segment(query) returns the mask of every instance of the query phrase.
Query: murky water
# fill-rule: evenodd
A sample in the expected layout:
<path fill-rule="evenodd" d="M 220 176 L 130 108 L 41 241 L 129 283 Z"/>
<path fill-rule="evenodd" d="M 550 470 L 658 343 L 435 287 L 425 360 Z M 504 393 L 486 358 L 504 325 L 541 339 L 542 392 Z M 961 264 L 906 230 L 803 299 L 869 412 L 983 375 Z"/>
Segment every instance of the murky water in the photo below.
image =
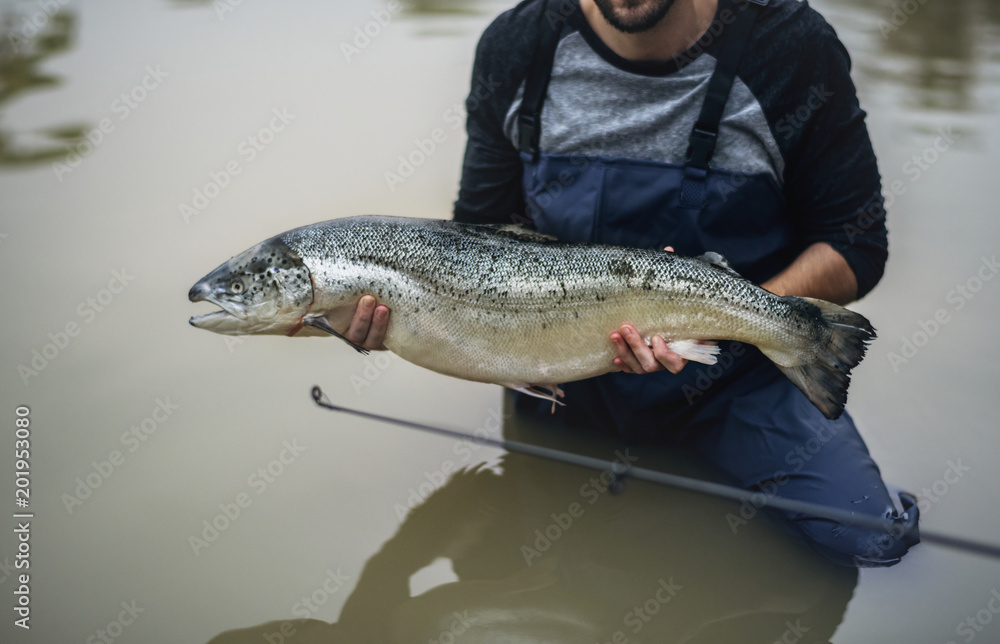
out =
<path fill-rule="evenodd" d="M 316 383 L 342 404 L 498 436 L 503 422 L 506 436 L 696 476 L 715 476 L 688 456 L 533 426 L 510 416 L 499 388 L 447 379 L 385 355 L 363 358 L 338 342 L 263 337 L 236 341 L 189 328 L 188 287 L 223 259 L 280 230 L 332 217 L 371 213 L 447 218 L 454 198 L 464 140 L 459 117 L 476 40 L 488 21 L 510 2 L 412 1 L 397 15 L 384 2 L 158 2 L 0 3 L 0 242 L 3 436 L 0 589 L 9 608 L 17 589 L 13 449 L 17 405 L 30 407 L 31 449 L 30 507 L 30 633 L 17 628 L 8 608 L 0 620 L 3 641 L 82 642 L 101 631 L 115 642 L 515 641 L 628 642 L 1000 642 L 1000 563 L 923 545 L 892 570 L 833 569 L 761 516 L 733 533 L 725 518 L 736 506 L 631 481 L 620 496 L 606 491 L 599 474 L 339 416 L 313 406 L 308 391 Z M 922 495 L 925 527 L 1000 541 L 998 400 L 1000 279 L 993 279 L 1000 235 L 996 170 L 1000 163 L 1000 4 L 971 0 L 901 3 L 816 2 L 847 44 L 891 203 L 891 261 L 878 289 L 856 307 L 878 325 L 880 338 L 853 381 L 851 408 L 887 480 Z M 438 128 L 445 137 L 405 181 L 389 189 L 385 175 Z"/>

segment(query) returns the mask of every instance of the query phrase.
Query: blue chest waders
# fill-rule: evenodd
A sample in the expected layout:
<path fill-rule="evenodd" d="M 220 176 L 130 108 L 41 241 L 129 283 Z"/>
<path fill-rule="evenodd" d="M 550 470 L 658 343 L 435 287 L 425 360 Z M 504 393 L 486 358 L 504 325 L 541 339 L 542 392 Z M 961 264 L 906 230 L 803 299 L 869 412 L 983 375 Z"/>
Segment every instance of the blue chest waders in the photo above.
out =
<path fill-rule="evenodd" d="M 757 15 L 766 10 L 767 0 L 757 0 L 738 5 L 729 0 L 720 0 L 737 18 L 720 33 L 724 40 L 696 123 L 689 136 L 685 164 L 596 156 L 572 156 L 547 153 L 540 149 L 544 102 L 561 30 L 547 18 L 560 15 L 561 2 L 550 2 L 527 79 L 519 113 L 517 146 L 523 162 L 523 189 L 527 210 L 538 230 L 564 240 L 649 248 L 673 246 L 678 253 L 693 256 L 709 251 L 719 252 L 744 276 L 760 284 L 790 264 L 802 249 L 795 239 L 793 218 L 778 185 L 770 174 L 745 174 L 711 167 L 724 109 Z M 595 427 L 631 439 L 657 440 L 692 445 L 747 487 L 774 488 L 779 495 L 815 501 L 870 514 L 896 514 L 878 470 L 847 412 L 838 421 L 827 421 L 755 347 L 723 341 L 718 365 L 689 364 L 679 375 L 664 372 L 642 375 L 615 373 L 562 385 L 566 395 L 565 422 Z M 788 517 L 828 556 L 847 564 L 885 565 L 894 563 L 917 540 L 917 508 L 912 505 L 900 523 L 899 535 L 880 535 L 801 517 Z M 518 395 L 518 410 L 548 414 L 550 403 Z"/>

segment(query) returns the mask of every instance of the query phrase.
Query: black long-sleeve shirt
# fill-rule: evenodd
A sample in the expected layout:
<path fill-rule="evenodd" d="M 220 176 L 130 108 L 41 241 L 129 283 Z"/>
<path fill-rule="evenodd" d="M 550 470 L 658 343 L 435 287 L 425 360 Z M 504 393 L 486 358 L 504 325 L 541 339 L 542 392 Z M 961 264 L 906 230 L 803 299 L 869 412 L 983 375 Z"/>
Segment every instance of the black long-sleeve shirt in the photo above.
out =
<path fill-rule="evenodd" d="M 871 290 L 883 275 L 888 243 L 879 171 L 852 80 L 849 56 L 830 25 L 804 1 L 772 0 L 756 21 L 724 113 L 712 167 L 741 173 L 770 175 L 784 195 L 801 250 L 814 242 L 827 242 L 844 257 L 857 278 L 859 298 Z M 670 62 L 633 62 L 619 57 L 602 42 L 577 10 L 563 27 L 542 118 L 542 152 L 683 163 L 687 142 L 726 32 L 713 29 L 697 44 Z M 488 223 L 522 221 L 526 214 L 522 188 L 522 164 L 515 146 L 517 132 L 516 115 L 538 33 L 540 0 L 527 0 L 498 17 L 483 34 L 476 51 L 471 92 L 466 102 L 468 139 L 459 194 L 454 213 L 457 221 Z"/>

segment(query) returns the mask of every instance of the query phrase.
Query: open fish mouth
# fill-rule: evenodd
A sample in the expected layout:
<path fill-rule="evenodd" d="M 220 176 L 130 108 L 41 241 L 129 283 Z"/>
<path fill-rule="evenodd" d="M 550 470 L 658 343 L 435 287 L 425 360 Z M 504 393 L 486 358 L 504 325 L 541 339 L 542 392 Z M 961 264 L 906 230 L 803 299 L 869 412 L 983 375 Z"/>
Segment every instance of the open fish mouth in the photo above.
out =
<path fill-rule="evenodd" d="M 256 302 L 234 302 L 226 298 L 218 297 L 200 282 L 193 287 L 189 293 L 189 299 L 194 302 L 208 302 L 221 308 L 213 312 L 191 317 L 188 323 L 194 327 L 225 335 L 282 334 L 287 334 L 301 330 L 302 320 L 299 312 L 281 310 L 278 303 L 267 299 Z"/>
<path fill-rule="evenodd" d="M 224 319 L 231 318 L 238 320 L 239 319 L 224 310 L 220 310 L 205 314 L 191 317 L 189 321 L 190 325 L 200 328 L 204 328 L 216 324 L 223 323 Z"/>
<path fill-rule="evenodd" d="M 245 320 L 226 310 L 218 310 L 210 313 L 194 316 L 189 319 L 189 323 L 194 327 L 218 333 L 229 335 L 240 335 L 252 332 L 251 325 Z"/>
<path fill-rule="evenodd" d="M 239 304 L 215 297 L 210 285 L 206 280 L 202 280 L 193 286 L 189 292 L 189 301 L 194 302 L 208 302 L 222 309 L 209 313 L 191 317 L 188 322 L 194 327 L 225 334 L 240 334 L 249 332 L 245 309 Z"/>

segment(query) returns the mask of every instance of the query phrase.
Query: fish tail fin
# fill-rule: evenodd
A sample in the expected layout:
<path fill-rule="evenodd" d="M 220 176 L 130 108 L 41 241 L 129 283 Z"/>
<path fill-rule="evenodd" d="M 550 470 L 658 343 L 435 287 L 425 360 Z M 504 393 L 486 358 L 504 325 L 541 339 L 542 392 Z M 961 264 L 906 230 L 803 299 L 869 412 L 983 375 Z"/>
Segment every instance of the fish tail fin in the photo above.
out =
<path fill-rule="evenodd" d="M 861 362 L 865 355 L 868 343 L 876 338 L 876 333 L 870 322 L 863 316 L 838 305 L 818 299 L 799 297 L 785 297 L 787 301 L 805 316 L 818 323 L 822 338 L 811 362 L 800 364 L 782 365 L 783 359 L 776 360 L 764 349 L 764 354 L 774 360 L 779 368 L 828 419 L 836 419 L 842 414 L 847 398 L 851 370 Z"/>

